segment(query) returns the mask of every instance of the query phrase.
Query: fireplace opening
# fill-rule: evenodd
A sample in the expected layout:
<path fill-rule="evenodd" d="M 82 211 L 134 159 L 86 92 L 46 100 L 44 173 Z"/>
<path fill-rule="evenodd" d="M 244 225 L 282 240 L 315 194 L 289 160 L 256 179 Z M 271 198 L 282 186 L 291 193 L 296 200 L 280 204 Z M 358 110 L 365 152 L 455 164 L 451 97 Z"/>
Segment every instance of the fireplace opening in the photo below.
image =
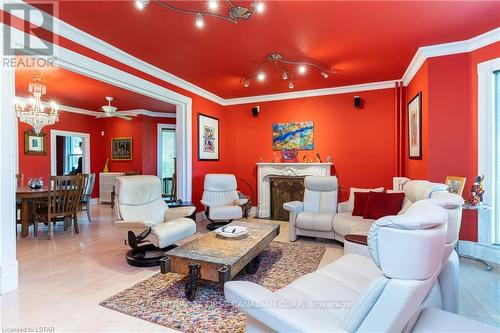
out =
<path fill-rule="evenodd" d="M 290 201 L 302 201 L 304 192 L 304 177 L 292 176 L 274 176 L 270 178 L 270 218 L 274 220 L 289 221 L 289 212 L 283 209 L 283 204 Z"/>

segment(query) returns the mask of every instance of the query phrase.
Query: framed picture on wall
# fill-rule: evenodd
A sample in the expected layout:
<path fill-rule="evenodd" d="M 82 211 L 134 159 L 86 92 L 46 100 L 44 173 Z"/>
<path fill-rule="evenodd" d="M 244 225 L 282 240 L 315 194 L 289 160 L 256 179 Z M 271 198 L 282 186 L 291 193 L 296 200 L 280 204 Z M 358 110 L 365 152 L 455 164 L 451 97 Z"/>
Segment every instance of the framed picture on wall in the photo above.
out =
<path fill-rule="evenodd" d="M 198 116 L 198 160 L 204 160 L 219 161 L 219 119 L 212 117 L 199 113 Z"/>
<path fill-rule="evenodd" d="M 408 104 L 408 136 L 409 158 L 412 159 L 422 159 L 422 94 L 420 91 Z"/>
<path fill-rule="evenodd" d="M 24 139 L 25 143 L 25 154 L 30 155 L 46 155 L 46 134 L 42 131 L 38 136 L 33 130 L 25 131 Z"/>
<path fill-rule="evenodd" d="M 466 178 L 465 177 L 461 177 L 447 176 L 445 183 L 448 187 L 448 192 L 453 193 L 461 196 L 463 192 L 466 180 Z"/>
<path fill-rule="evenodd" d="M 111 159 L 114 160 L 132 160 L 132 138 L 128 137 L 126 138 L 112 138 L 111 141 L 111 150 L 112 154 Z"/>

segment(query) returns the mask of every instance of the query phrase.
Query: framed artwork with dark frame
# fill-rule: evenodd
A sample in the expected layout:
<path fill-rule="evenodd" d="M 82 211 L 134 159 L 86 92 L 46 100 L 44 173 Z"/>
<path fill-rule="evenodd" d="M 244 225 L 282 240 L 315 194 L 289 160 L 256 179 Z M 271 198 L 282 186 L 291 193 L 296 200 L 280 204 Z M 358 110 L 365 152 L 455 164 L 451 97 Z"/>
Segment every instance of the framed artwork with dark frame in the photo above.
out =
<path fill-rule="evenodd" d="M 114 160 L 132 160 L 132 148 L 133 150 L 132 142 L 132 138 L 130 137 L 125 137 L 123 138 L 112 138 L 111 141 L 111 159 Z"/>
<path fill-rule="evenodd" d="M 27 130 L 24 134 L 25 148 L 24 152 L 28 155 L 46 155 L 46 135 L 43 131 L 39 134 L 37 134 L 32 130 Z"/>
<path fill-rule="evenodd" d="M 215 161 L 219 161 L 219 119 L 199 113 L 198 114 L 198 160 Z"/>
<path fill-rule="evenodd" d="M 408 104 L 408 139 L 409 159 L 422 159 L 422 94 L 420 91 Z"/>

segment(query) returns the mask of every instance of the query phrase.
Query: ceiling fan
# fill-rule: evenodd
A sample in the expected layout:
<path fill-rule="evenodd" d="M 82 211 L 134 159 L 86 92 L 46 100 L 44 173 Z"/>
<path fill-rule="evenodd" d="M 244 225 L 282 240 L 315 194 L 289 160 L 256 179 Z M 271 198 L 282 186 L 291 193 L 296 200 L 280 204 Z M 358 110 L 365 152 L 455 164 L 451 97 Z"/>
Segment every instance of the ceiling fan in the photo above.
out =
<path fill-rule="evenodd" d="M 100 110 L 101 110 L 105 113 L 104 114 L 96 116 L 96 118 L 108 118 L 115 117 L 127 120 L 131 120 L 132 118 L 130 117 L 134 117 L 138 115 L 137 114 L 129 113 L 123 111 L 121 112 L 117 112 L 117 107 L 111 105 L 111 101 L 115 98 L 107 96 L 109 97 L 105 97 L 108 102 L 108 105 L 106 105 L 102 106 Z"/>

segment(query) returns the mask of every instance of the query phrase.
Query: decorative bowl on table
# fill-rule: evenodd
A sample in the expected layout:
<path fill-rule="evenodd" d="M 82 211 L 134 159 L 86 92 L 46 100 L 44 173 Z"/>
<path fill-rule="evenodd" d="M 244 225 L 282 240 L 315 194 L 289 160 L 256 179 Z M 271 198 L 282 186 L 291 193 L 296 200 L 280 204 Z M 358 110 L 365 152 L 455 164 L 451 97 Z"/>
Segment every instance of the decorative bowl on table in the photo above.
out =
<path fill-rule="evenodd" d="M 283 148 L 281 151 L 282 156 L 285 163 L 288 162 L 296 162 L 297 157 L 298 153 L 298 148 L 288 149 Z"/>
<path fill-rule="evenodd" d="M 232 238 L 239 237 L 247 234 L 249 230 L 245 227 L 241 226 L 232 226 L 228 225 L 219 228 L 214 231 L 219 235 L 223 237 Z"/>

